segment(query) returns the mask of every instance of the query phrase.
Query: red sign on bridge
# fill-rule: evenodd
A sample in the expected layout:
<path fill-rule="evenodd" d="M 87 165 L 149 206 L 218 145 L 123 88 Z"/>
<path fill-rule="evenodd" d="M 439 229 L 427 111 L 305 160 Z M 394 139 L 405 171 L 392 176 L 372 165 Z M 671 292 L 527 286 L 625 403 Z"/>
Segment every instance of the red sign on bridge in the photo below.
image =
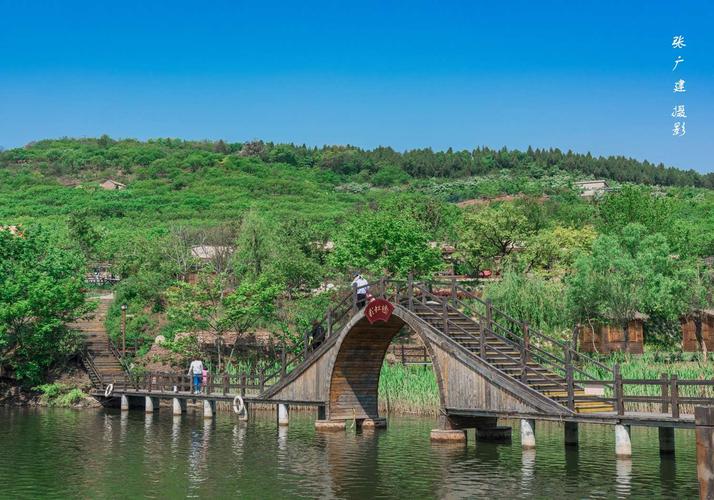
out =
<path fill-rule="evenodd" d="M 394 309 L 394 305 L 383 299 L 375 299 L 368 303 L 365 310 L 365 315 L 370 323 L 371 324 L 377 321 L 383 321 L 385 322 L 389 320 Z"/>

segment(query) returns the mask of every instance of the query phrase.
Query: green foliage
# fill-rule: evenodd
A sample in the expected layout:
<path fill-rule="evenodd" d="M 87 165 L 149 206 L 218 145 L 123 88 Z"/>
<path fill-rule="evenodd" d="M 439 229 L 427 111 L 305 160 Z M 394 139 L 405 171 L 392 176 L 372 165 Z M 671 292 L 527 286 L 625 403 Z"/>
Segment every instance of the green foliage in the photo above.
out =
<path fill-rule="evenodd" d="M 568 299 L 578 318 L 610 318 L 636 308 L 651 315 L 646 340 L 672 344 L 677 313 L 692 313 L 711 304 L 711 285 L 702 258 L 714 254 L 714 192 L 692 187 L 653 189 L 626 184 L 630 182 L 675 186 L 714 186 L 714 174 L 700 175 L 622 158 L 596 158 L 555 149 L 446 151 L 416 150 L 401 153 L 385 147 L 368 150 L 345 146 L 312 147 L 256 141 L 237 143 L 160 139 L 144 142 L 103 137 L 96 139 L 66 139 L 41 141 L 0 153 L 0 220 L 3 225 L 43 221 L 43 252 L 110 261 L 113 272 L 121 276 L 107 324 L 113 337 L 120 335 L 120 304 L 128 304 L 127 340 L 153 338 L 159 331 L 171 340 L 176 332 L 204 327 L 212 307 L 219 321 L 228 321 L 225 301 L 199 303 L 199 297 L 215 296 L 216 290 L 172 288 L 200 268 L 224 277 L 228 297 L 234 288 L 259 282 L 284 289 L 271 312 L 259 323 L 296 346 L 312 320 L 323 315 L 330 293 L 312 297 L 310 290 L 325 282 L 339 283 L 348 270 L 403 276 L 412 268 L 425 276 L 442 265 L 433 243 L 449 243 L 457 246 L 455 269 L 470 273 L 488 267 L 509 269 L 502 283 L 489 286 L 487 292 L 511 312 L 517 311 L 533 322 L 557 331 L 564 321 L 553 310 L 558 289 Z M 613 179 L 615 190 L 593 204 L 582 200 L 573 182 L 591 176 Z M 38 374 L 73 350 L 69 335 L 64 343 L 54 340 L 41 365 L 19 361 L 20 372 Z M 190 253 L 195 244 L 230 248 L 221 259 L 199 260 Z M 612 255 L 590 245 L 597 236 L 615 239 Z M 125 190 L 107 191 L 98 187 L 108 177 L 128 184 Z M 20 359 L 7 343 L 0 346 L 4 363 Z M 173 301 L 171 320 L 166 321 L 167 302 L 179 298 L 185 314 L 179 314 Z M 466 211 L 451 203 L 469 199 L 477 206 Z M 248 311 L 255 291 L 245 291 Z M 634 223 L 645 227 L 634 232 L 627 227 Z M 52 335 L 64 338 L 60 328 Z"/>
<path fill-rule="evenodd" d="M 66 407 L 70 407 L 78 403 L 87 397 L 85 393 L 80 389 L 67 386 L 56 381 L 55 383 L 44 384 L 33 388 L 35 390 L 42 392 L 41 401 L 45 404 L 49 406 Z"/>
<path fill-rule="evenodd" d="M 534 230 L 534 225 L 528 218 L 526 210 L 521 206 L 503 203 L 503 204 L 491 205 L 465 214 L 458 247 L 459 253 L 465 261 L 477 270 L 483 269 L 494 265 L 500 259 L 511 253 L 515 247 L 523 243 Z"/>
<path fill-rule="evenodd" d="M 211 331 L 220 336 L 229 331 L 244 332 L 258 321 L 271 319 L 275 313 L 275 302 L 282 289 L 279 284 L 271 283 L 265 275 L 253 281 L 242 281 L 233 291 L 228 291 L 231 277 L 223 273 L 201 272 L 196 284 L 178 282 L 166 291 L 168 306 L 168 318 L 180 328 L 190 332 Z"/>
<path fill-rule="evenodd" d="M 557 226 L 551 229 L 542 230 L 527 240 L 525 250 L 518 256 L 519 260 L 525 262 L 527 270 L 554 276 L 562 276 L 571 269 L 577 257 L 589 251 L 597 234 L 591 227 L 585 227 L 581 229 L 576 229 Z"/>
<path fill-rule="evenodd" d="M 77 253 L 51 245 L 48 237 L 40 227 L 27 229 L 22 236 L 14 236 L 10 231 L 0 230 L 0 363 L 8 365 L 18 379 L 32 383 L 39 381 L 46 370 L 55 362 L 66 358 L 77 351 L 80 343 L 77 335 L 65 325 L 87 310 L 82 289 L 84 276 L 83 260 Z"/>
<path fill-rule="evenodd" d="M 384 187 L 392 186 L 406 183 L 410 179 L 410 175 L 400 168 L 392 165 L 383 167 L 373 175 L 368 178 L 374 185 Z"/>
<path fill-rule="evenodd" d="M 687 285 L 680 270 L 685 265 L 673 257 L 665 237 L 660 234 L 648 234 L 643 225 L 631 224 L 622 229 L 621 236 L 601 235 L 594 242 L 591 255 L 582 255 L 575 263 L 575 273 L 569 278 L 568 299 L 574 318 L 578 321 L 595 320 L 610 324 L 621 325 L 625 328 L 638 311 L 666 319 L 675 320 L 686 310 L 685 295 Z"/>
<path fill-rule="evenodd" d="M 564 285 L 560 282 L 547 280 L 537 275 L 528 275 L 508 270 L 503 275 L 501 281 L 492 283 L 486 286 L 484 290 L 484 297 L 492 300 L 495 306 L 510 316 L 527 322 L 536 329 L 550 333 L 559 333 L 559 331 L 570 327 L 564 293 Z"/>
<path fill-rule="evenodd" d="M 435 271 L 442 265 L 439 251 L 429 245 L 429 235 L 418 222 L 401 214 L 388 211 L 366 211 L 356 215 L 341 227 L 335 238 L 335 248 L 329 259 L 330 263 L 338 269 L 344 271 L 359 270 L 377 275 L 389 275 L 404 277 L 411 271 L 419 275 L 427 275 Z"/>

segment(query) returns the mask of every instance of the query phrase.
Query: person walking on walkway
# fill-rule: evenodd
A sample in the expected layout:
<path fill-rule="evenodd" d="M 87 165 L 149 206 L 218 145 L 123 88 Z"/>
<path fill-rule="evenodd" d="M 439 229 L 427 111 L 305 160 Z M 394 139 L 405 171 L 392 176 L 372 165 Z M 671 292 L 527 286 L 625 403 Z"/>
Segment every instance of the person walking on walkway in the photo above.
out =
<path fill-rule="evenodd" d="M 362 309 L 366 303 L 366 297 L 369 290 L 368 281 L 361 276 L 363 275 L 356 273 L 352 282 L 352 286 L 356 289 L 357 301 L 357 305 L 358 309 Z"/>
<path fill-rule="evenodd" d="M 202 361 L 198 359 L 196 359 L 191 362 L 189 369 L 188 374 L 192 376 L 193 382 L 194 394 L 197 394 L 201 392 L 201 384 L 203 376 L 204 367 Z"/>
<path fill-rule="evenodd" d="M 312 324 L 312 328 L 310 333 L 311 337 L 311 350 L 316 350 L 322 344 L 325 339 L 324 330 L 319 320 L 315 319 Z"/>

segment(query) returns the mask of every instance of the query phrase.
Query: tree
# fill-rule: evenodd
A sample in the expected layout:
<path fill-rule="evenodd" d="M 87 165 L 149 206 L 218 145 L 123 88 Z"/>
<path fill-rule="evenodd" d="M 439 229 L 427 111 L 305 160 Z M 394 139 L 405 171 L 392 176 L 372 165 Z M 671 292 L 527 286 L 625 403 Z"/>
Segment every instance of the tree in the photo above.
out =
<path fill-rule="evenodd" d="M 71 213 L 68 219 L 68 226 L 71 239 L 77 243 L 85 258 L 90 260 L 96 257 L 99 245 L 102 239 L 101 233 L 89 222 L 87 211 L 82 211 L 78 213 L 76 212 Z"/>
<path fill-rule="evenodd" d="M 629 324 L 641 308 L 643 303 L 641 291 L 644 285 L 644 279 L 631 256 L 623 252 L 616 239 L 611 236 L 602 236 L 595 241 L 592 254 L 578 258 L 575 264 L 575 273 L 569 280 L 568 299 L 573 315 L 578 322 L 584 321 L 590 324 L 594 321 L 622 326 L 624 333 L 625 344 L 629 347 Z"/>
<path fill-rule="evenodd" d="M 236 271 L 239 276 L 246 276 L 255 278 L 261 275 L 274 254 L 276 245 L 273 228 L 268 222 L 255 211 L 251 210 L 244 215 L 238 233 L 237 246 L 235 254 L 235 261 Z"/>
<path fill-rule="evenodd" d="M 53 364 L 74 354 L 81 346 L 81 338 L 67 327 L 67 323 L 84 314 L 88 309 L 83 292 L 84 280 L 84 261 L 78 253 L 51 245 L 49 236 L 39 228 L 31 228 L 22 235 L 15 235 L 5 230 L 0 230 L 0 363 L 10 366 L 19 380 L 34 383 L 39 382 L 44 374 Z"/>
<path fill-rule="evenodd" d="M 645 226 L 651 233 L 667 231 L 672 225 L 674 203 L 672 199 L 665 197 L 653 196 L 651 189 L 641 186 L 624 185 L 619 192 L 608 194 L 598 208 L 598 215 L 603 232 L 618 234 L 629 224 L 637 223 Z"/>
<path fill-rule="evenodd" d="M 195 285 L 179 281 L 166 292 L 168 304 L 167 315 L 177 328 L 195 333 L 208 330 L 222 340 L 224 335 L 230 331 L 240 334 L 245 332 L 258 322 L 273 319 L 275 312 L 275 302 L 282 289 L 280 285 L 271 282 L 265 276 L 253 281 L 243 280 L 235 290 L 227 289 L 230 278 L 226 273 L 201 272 Z M 228 357 L 232 360 L 235 346 Z"/>
<path fill-rule="evenodd" d="M 532 232 L 532 228 L 522 208 L 509 203 L 493 205 L 466 214 L 460 233 L 460 240 L 457 247 L 460 256 L 477 271 L 494 264 L 497 260 L 508 255 L 516 245 L 523 242 Z"/>
<path fill-rule="evenodd" d="M 397 213 L 386 211 L 367 211 L 356 216 L 339 229 L 335 237 L 335 248 L 328 260 L 335 268 L 345 271 L 359 270 L 377 275 L 386 274 L 404 278 L 411 270 L 418 275 L 429 275 L 443 266 L 439 250 L 431 246 L 428 235 L 419 223 L 412 219 L 404 217 Z"/>
<path fill-rule="evenodd" d="M 580 256 L 575 263 L 575 272 L 568 280 L 568 300 L 571 311 L 576 321 L 597 322 L 622 326 L 626 343 L 629 341 L 629 325 L 638 311 L 667 320 L 677 320 L 686 307 L 684 300 L 687 284 L 681 271 L 682 263 L 672 256 L 666 238 L 659 233 L 649 234 L 643 225 L 631 224 L 624 227 L 619 237 L 611 235 L 601 235 L 593 243 L 592 254 Z"/>
<path fill-rule="evenodd" d="M 508 269 L 504 272 L 501 280 L 487 285 L 484 290 L 484 297 L 492 300 L 495 306 L 512 317 L 527 322 L 536 329 L 549 332 L 556 332 L 568 327 L 567 307 L 566 309 L 563 283 L 555 280 L 548 280 L 540 276 L 515 272 L 513 269 Z"/>
<path fill-rule="evenodd" d="M 377 186 L 381 186 L 386 187 L 400 184 L 404 184 L 409 181 L 411 177 L 403 170 L 396 166 L 388 165 L 382 167 L 374 174 L 365 179 L 369 182 Z"/>
<path fill-rule="evenodd" d="M 552 275 L 564 275 L 573 265 L 577 257 L 590 249 L 597 234 L 591 227 L 576 229 L 557 226 L 551 229 L 542 230 L 527 240 L 525 250 L 519 255 L 519 259 L 526 263 L 526 272 L 535 271 Z"/>

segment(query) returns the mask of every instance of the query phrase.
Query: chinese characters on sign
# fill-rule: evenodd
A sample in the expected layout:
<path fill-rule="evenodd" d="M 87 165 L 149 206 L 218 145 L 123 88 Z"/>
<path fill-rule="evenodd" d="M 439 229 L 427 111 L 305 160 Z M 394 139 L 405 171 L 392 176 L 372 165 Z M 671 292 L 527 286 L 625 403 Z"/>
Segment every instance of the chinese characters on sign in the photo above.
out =
<path fill-rule="evenodd" d="M 375 299 L 369 303 L 365 309 L 365 315 L 370 323 L 371 324 L 377 321 L 388 321 L 395 307 L 389 302 L 383 299 Z"/>
<path fill-rule="evenodd" d="M 672 130 L 672 136 L 681 137 L 686 134 L 686 123 L 684 120 L 687 116 L 684 104 L 676 104 L 673 108 L 671 116 L 679 121 L 674 122 Z M 682 94 L 686 93 L 687 89 L 685 88 L 686 80 L 680 78 L 675 81 L 673 89 L 673 93 L 678 94 L 682 99 Z M 675 35 L 672 40 L 672 49 L 677 50 L 683 50 L 686 46 L 684 35 Z M 674 61 L 672 71 L 678 71 L 680 64 L 686 61 L 679 53 Z"/>

